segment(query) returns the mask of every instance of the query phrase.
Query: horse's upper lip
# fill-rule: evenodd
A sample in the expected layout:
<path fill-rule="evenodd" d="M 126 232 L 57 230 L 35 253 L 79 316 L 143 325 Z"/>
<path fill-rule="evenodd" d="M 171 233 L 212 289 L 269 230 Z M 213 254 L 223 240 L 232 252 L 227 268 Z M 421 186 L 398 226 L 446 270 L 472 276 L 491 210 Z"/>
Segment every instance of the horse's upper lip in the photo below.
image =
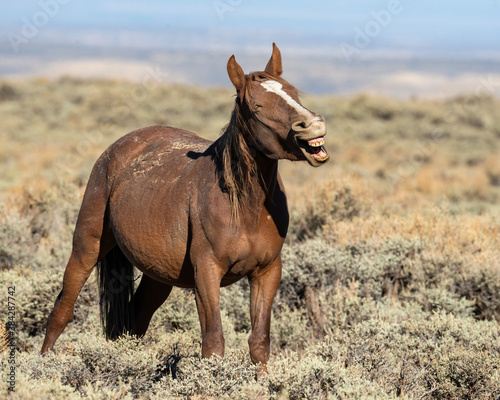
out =
<path fill-rule="evenodd" d="M 320 138 L 325 136 L 326 134 L 326 132 L 321 133 L 319 134 L 316 132 L 311 132 L 307 134 L 301 134 L 296 136 L 297 138 L 298 139 L 304 141 L 308 141 Z"/>

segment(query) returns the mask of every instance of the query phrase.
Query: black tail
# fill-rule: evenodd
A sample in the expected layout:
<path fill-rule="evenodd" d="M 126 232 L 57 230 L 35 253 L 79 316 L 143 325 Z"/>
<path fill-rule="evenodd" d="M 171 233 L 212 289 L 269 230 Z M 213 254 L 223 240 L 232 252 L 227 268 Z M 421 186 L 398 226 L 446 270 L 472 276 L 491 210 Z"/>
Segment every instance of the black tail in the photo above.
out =
<path fill-rule="evenodd" d="M 131 333 L 135 327 L 134 306 L 132 301 L 134 290 L 134 268 L 132 264 L 126 257 L 117 245 L 97 264 L 98 274 L 98 281 L 100 300 L 100 311 L 101 321 L 105 331 L 107 339 L 115 339 L 125 333 Z"/>

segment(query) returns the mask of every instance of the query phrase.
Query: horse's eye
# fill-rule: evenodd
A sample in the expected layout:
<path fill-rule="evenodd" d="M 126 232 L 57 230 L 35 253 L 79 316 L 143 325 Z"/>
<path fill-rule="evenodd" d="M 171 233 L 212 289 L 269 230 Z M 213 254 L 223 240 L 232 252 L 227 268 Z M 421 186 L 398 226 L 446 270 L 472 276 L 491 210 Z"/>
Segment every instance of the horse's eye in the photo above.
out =
<path fill-rule="evenodd" d="M 259 104 L 255 104 L 255 109 L 257 110 L 263 107 L 263 106 Z"/>

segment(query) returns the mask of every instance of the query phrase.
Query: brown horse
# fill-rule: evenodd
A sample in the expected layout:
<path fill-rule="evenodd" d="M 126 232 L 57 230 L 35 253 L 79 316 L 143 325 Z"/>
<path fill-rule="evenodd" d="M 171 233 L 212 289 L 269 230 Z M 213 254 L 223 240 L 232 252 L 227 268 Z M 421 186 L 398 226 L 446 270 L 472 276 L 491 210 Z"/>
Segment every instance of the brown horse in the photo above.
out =
<path fill-rule="evenodd" d="M 202 335 L 202 356 L 224 355 L 224 342 L 219 304 L 220 288 L 247 276 L 250 286 L 250 307 L 252 332 L 248 340 L 253 363 L 262 363 L 264 369 L 269 356 L 271 306 L 280 281 L 281 267 L 280 254 L 287 230 L 289 218 L 285 193 L 278 169 L 278 159 L 306 160 L 313 166 L 321 166 L 329 157 L 323 146 L 326 129 L 323 117 L 308 110 L 300 104 L 296 89 L 282 78 L 281 53 L 273 43 L 273 53 L 264 71 L 245 74 L 232 55 L 227 64 L 229 77 L 237 92 L 234 110 L 228 124 L 220 138 L 212 143 L 190 132 L 175 128 L 155 126 L 133 131 L 112 144 L 96 162 L 90 176 L 75 229 L 72 252 L 65 271 L 62 290 L 48 319 L 47 330 L 41 353 L 49 352 L 67 324 L 72 319 L 75 300 L 94 267 L 100 265 L 101 316 L 108 338 L 114 338 L 126 332 L 140 336 L 144 335 L 154 313 L 168 297 L 173 286 L 194 288 Z M 140 283 L 134 293 L 133 265 L 143 272 Z"/>

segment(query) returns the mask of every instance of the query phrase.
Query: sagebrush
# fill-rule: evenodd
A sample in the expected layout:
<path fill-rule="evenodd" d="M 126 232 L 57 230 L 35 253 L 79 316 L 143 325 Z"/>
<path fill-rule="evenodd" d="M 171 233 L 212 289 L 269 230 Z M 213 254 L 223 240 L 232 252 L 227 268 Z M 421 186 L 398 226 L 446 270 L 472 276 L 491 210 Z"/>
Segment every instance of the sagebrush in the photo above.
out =
<path fill-rule="evenodd" d="M 125 398 L 318 399 L 499 399 L 500 395 L 500 187 L 498 99 L 468 95 L 443 101 L 398 101 L 361 95 L 345 98 L 305 97 L 304 104 L 324 114 L 330 131 L 325 142 L 335 160 L 322 171 L 284 162 L 281 168 L 290 199 L 291 225 L 283 253 L 283 277 L 273 308 L 271 356 L 267 377 L 255 381 L 256 368 L 249 359 L 247 341 L 251 327 L 248 284 L 245 279 L 221 291 L 221 308 L 227 351 L 224 358 L 200 359 L 200 331 L 193 291 L 176 288 L 155 316 L 145 338 L 126 337 L 107 343 L 100 326 L 95 278 L 92 274 L 77 302 L 74 319 L 56 344 L 56 353 L 42 359 L 38 354 L 43 338 L 46 319 L 61 288 L 62 276 L 71 247 L 72 233 L 86 179 L 95 158 L 109 143 L 134 128 L 154 124 L 168 124 L 192 130 L 214 140 L 227 119 L 233 101 L 229 90 L 163 85 L 132 102 L 131 92 L 140 88 L 132 83 L 102 80 L 85 81 L 66 78 L 55 81 L 0 82 L 1 138 L 0 158 L 5 166 L 0 181 L 0 290 L 6 295 L 8 286 L 15 286 L 16 329 L 13 337 L 0 325 L 0 348 L 16 341 L 16 391 L 9 396 L 14 399 L 66 398 L 117 399 Z M 0 354 L 0 370 L 8 371 L 7 351 Z M 1 379 L 0 396 L 7 396 L 7 382 Z M 7 321 L 7 308 L 1 307 L 0 321 Z"/>

